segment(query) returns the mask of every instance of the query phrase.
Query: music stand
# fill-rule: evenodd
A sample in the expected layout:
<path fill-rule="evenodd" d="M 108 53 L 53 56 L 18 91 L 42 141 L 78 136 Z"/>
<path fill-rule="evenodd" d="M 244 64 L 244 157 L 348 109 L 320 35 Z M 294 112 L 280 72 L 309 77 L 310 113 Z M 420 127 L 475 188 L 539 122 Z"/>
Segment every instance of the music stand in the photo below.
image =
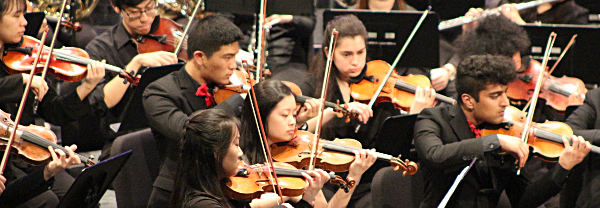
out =
<path fill-rule="evenodd" d="M 411 154 L 411 150 L 413 147 L 412 140 L 413 142 L 414 128 L 418 114 L 409 114 L 407 115 L 399 115 L 386 118 L 379 132 L 375 146 L 377 152 L 388 154 L 396 157 L 400 155 L 403 161 L 407 159 L 416 163 L 418 159 L 415 154 Z M 379 169 L 390 166 L 389 162 L 382 161 L 378 160 L 363 174 L 363 178 L 372 178 Z"/>
<path fill-rule="evenodd" d="M 120 126 L 117 131 L 119 135 L 123 135 L 132 131 L 141 129 L 149 127 L 149 126 L 142 100 L 143 93 L 149 84 L 163 77 L 172 72 L 179 70 L 183 67 L 184 63 L 177 63 L 179 64 L 168 65 L 156 67 L 151 67 L 146 69 L 143 74 L 137 85 L 126 109 Z"/>
<path fill-rule="evenodd" d="M 251 15 L 260 13 L 259 6 L 261 1 L 251 0 L 205 0 L 205 11 L 214 12 L 221 12 L 237 14 L 242 14 Z M 312 16 L 314 12 L 314 4 L 313 0 L 279 0 L 275 1 L 267 1 L 267 7 L 266 12 L 267 16 L 274 14 L 288 14 L 295 15 Z"/>
<path fill-rule="evenodd" d="M 25 30 L 25 34 L 23 35 L 27 35 L 36 38 L 42 25 L 43 21 L 45 17 L 45 13 L 43 12 L 29 12 L 24 14 L 24 16 L 28 24 L 26 25 Z"/>
<path fill-rule="evenodd" d="M 574 34 L 578 34 L 576 41 L 556 68 L 552 75 L 559 77 L 564 75 L 579 78 L 585 83 L 589 83 L 600 84 L 600 74 L 595 70 L 600 64 L 600 54 L 592 52 L 600 48 L 600 25 L 577 25 L 555 24 L 546 24 L 538 25 L 532 24 L 522 25 L 527 32 L 532 43 L 529 51 L 534 59 L 541 61 L 542 56 L 550 33 L 553 32 L 557 33 L 557 37 L 549 59 L 548 66 L 551 68 Z"/>
<path fill-rule="evenodd" d="M 63 198 L 60 202 L 57 208 L 67 208 L 80 207 L 95 208 L 102 197 L 114 179 L 131 155 L 132 151 L 130 150 L 116 156 L 100 162 L 85 169 L 76 179 Z"/>
<path fill-rule="evenodd" d="M 367 42 L 367 54 L 373 60 L 383 60 L 392 64 L 404 44 L 423 13 L 416 11 L 401 11 L 379 12 L 364 10 L 343 10 L 335 9 L 333 10 L 326 10 L 323 15 L 323 27 L 336 16 L 343 15 L 352 14 L 358 17 L 364 24 L 368 32 L 369 39 Z M 436 13 L 430 12 L 425 19 L 412 40 L 399 62 L 397 66 L 408 67 L 414 67 L 435 68 L 439 67 L 439 33 L 438 31 L 439 17 Z"/>

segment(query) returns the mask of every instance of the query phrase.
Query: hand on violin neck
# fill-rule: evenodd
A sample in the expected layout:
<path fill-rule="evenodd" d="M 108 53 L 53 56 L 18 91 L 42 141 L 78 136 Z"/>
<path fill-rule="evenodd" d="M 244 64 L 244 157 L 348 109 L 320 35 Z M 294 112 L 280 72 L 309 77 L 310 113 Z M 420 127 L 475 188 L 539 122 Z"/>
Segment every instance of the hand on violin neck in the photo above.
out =
<path fill-rule="evenodd" d="M 568 139 L 565 137 L 562 138 L 565 147 L 564 151 L 560 155 L 558 163 L 566 170 L 570 170 L 576 165 L 580 163 L 590 151 L 592 146 L 589 142 L 584 140 L 581 136 L 573 136 Z M 572 144 L 569 144 L 571 140 Z"/>
<path fill-rule="evenodd" d="M 74 152 L 78 147 L 75 145 L 64 147 L 67 151 L 68 157 L 61 149 L 53 149 L 50 145 L 48 148 L 50 152 L 52 157 L 52 161 L 45 166 L 44 173 L 44 180 L 48 180 L 54 176 L 57 173 L 68 168 L 72 165 L 80 164 L 81 162 L 79 157 L 75 156 Z"/>
<path fill-rule="evenodd" d="M 501 147 L 503 151 L 510 154 L 515 158 L 519 160 L 519 167 L 524 167 L 525 164 L 527 160 L 529 152 L 529 146 L 525 143 L 519 138 L 517 137 L 499 134 L 497 135 Z"/>
<path fill-rule="evenodd" d="M 354 151 L 355 157 L 355 159 L 350 166 L 349 170 L 348 177 L 355 179 L 357 185 L 362 175 L 362 174 L 374 164 L 377 159 L 377 154 L 375 151 L 371 150 L 361 150 L 359 151 Z"/>
<path fill-rule="evenodd" d="M 367 105 L 357 102 L 352 102 L 350 103 L 345 104 L 345 107 L 347 107 L 347 110 L 351 112 L 354 112 L 359 114 L 359 121 L 363 122 L 365 125 L 369 119 L 369 118 L 373 116 L 373 111 Z"/>
<path fill-rule="evenodd" d="M 301 174 L 305 177 L 305 179 L 308 183 L 307 185 L 304 189 L 304 193 L 302 197 L 302 199 L 303 199 L 312 205 L 313 205 L 317 195 L 319 194 L 323 187 L 325 183 L 329 182 L 329 177 L 328 173 L 324 171 L 319 169 L 314 169 L 316 170 L 306 172 Z"/>
<path fill-rule="evenodd" d="M 309 99 L 301 106 L 296 117 L 296 126 L 299 127 L 303 125 L 310 119 L 315 117 L 318 115 L 320 108 L 320 103 L 321 103 L 320 99 Z"/>
<path fill-rule="evenodd" d="M 158 52 L 145 53 L 136 55 L 127 67 L 128 72 L 133 70 L 136 74 L 140 67 L 153 67 L 166 65 L 175 64 L 178 62 L 177 56 L 173 53 L 164 51 L 156 51 Z"/>
<path fill-rule="evenodd" d="M 433 107 L 437 103 L 435 99 L 436 95 L 436 91 L 428 86 L 424 88 L 424 89 L 418 86 L 417 87 L 415 94 L 415 98 L 413 104 L 411 105 L 409 113 L 412 114 L 419 114 L 424 108 L 428 108 Z"/>
<path fill-rule="evenodd" d="M 47 82 L 39 76 L 33 76 L 33 80 L 31 82 L 31 90 L 37 95 L 39 100 L 41 101 L 46 93 L 47 93 L 49 87 L 48 86 Z M 31 76 L 28 74 L 21 74 L 23 78 L 23 84 L 27 84 L 29 81 Z"/>
<path fill-rule="evenodd" d="M 83 100 L 96 86 L 103 78 L 105 74 L 105 70 L 104 66 L 105 60 L 101 61 L 103 62 L 93 61 L 87 66 L 87 73 L 86 78 L 82 80 L 82 84 L 81 85 L 77 87 L 77 92 L 80 99 Z"/>

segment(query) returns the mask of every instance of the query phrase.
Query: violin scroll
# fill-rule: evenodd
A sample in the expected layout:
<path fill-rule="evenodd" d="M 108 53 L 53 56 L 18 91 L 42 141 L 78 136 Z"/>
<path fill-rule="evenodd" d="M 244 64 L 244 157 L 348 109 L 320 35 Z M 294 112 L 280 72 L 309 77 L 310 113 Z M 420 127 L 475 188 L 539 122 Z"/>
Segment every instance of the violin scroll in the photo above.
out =
<path fill-rule="evenodd" d="M 403 176 L 407 175 L 413 175 L 417 172 L 418 168 L 417 164 L 414 162 L 410 161 L 407 159 L 404 161 L 403 161 L 399 158 L 401 157 L 400 155 L 396 158 L 392 158 L 390 161 L 390 162 L 394 167 L 394 171 L 397 171 L 401 169 L 403 172 Z"/>

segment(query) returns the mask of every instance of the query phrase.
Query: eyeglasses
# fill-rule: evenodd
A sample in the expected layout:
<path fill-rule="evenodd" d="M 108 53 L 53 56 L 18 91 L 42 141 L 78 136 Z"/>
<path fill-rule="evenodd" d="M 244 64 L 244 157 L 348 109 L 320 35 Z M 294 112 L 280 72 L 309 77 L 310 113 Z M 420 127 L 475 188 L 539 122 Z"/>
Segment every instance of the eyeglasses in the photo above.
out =
<path fill-rule="evenodd" d="M 124 8 L 123 10 L 124 12 L 129 18 L 134 19 L 139 18 L 143 15 L 141 14 L 144 13 L 149 16 L 151 15 L 155 15 L 157 10 L 157 6 L 154 6 L 154 7 L 143 10 L 127 12 Z"/>

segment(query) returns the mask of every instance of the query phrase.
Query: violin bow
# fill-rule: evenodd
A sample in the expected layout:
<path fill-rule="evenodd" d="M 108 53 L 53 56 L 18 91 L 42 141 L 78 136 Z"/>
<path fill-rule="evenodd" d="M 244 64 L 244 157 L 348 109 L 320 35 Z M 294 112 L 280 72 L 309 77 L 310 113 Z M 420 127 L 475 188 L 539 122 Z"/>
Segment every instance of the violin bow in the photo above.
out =
<path fill-rule="evenodd" d="M 38 51 L 38 55 L 33 64 L 34 68 L 30 72 L 30 78 L 26 86 L 16 115 L 14 123 L 15 124 L 13 129 L 8 140 L 2 160 L 0 164 L 0 175 L 3 175 L 12 146 L 14 142 L 18 126 L 22 117 L 22 113 L 24 108 L 25 102 L 28 96 L 31 86 L 36 67 L 40 59 L 43 52 L 43 48 L 44 46 L 43 42 L 45 42 L 49 28 L 46 26 L 42 36 L 42 41 L 39 47 Z M 10 131 L 10 127 L 8 130 Z"/>
<path fill-rule="evenodd" d="M 574 34 L 571 39 L 557 60 L 554 64 L 552 68 L 549 70 L 548 75 L 543 77 L 542 85 L 544 84 L 555 69 L 558 64 L 562 59 L 566 53 L 570 48 L 575 41 L 575 39 L 577 36 L 577 34 Z M 527 109 L 531 103 L 531 98 L 526 105 L 523 109 Z"/>
<path fill-rule="evenodd" d="M 542 78 L 544 74 L 545 70 L 540 70 L 539 77 L 537 81 L 534 93 L 531 99 L 531 105 L 528 111 L 527 116 L 521 136 L 522 141 L 527 144 L 528 139 L 529 135 L 528 134 L 532 125 L 532 121 L 536 106 L 539 93 L 541 89 L 543 79 Z M 549 56 L 555 40 L 556 38 L 556 33 L 552 32 L 549 37 L 542 63 L 542 69 L 545 69 L 547 65 Z M 520 166 L 517 171 L 517 175 L 521 174 L 520 173 Z"/>
<path fill-rule="evenodd" d="M 315 136 L 312 142 L 313 144 L 311 148 L 311 154 L 309 166 L 308 170 L 314 170 L 316 162 L 316 152 L 318 148 L 320 137 L 323 118 L 327 95 L 327 91 L 329 84 L 329 78 L 331 73 L 331 69 L 333 57 L 335 50 L 338 35 L 338 31 L 334 28 L 332 32 L 330 42 L 328 50 L 328 56 L 325 69 L 323 81 L 323 85 L 321 91 L 321 98 L 320 96 L 321 102 L 319 109 L 318 115 L 319 119 L 317 121 L 315 132 Z"/>
<path fill-rule="evenodd" d="M 181 39 L 178 43 L 175 49 L 174 54 L 177 55 L 181 50 L 183 43 L 186 42 L 187 35 L 192 24 L 200 7 L 200 6 L 204 4 L 204 2 L 203 0 L 199 0 L 195 6 L 195 7 L 187 23 L 182 35 Z"/>
<path fill-rule="evenodd" d="M 277 177 L 273 163 L 272 155 L 270 149 L 267 147 L 268 143 L 263 123 L 260 115 L 260 111 L 257 103 L 256 96 L 253 84 L 250 84 L 250 94 L 251 96 L 249 100 L 251 105 L 256 126 L 260 140 L 266 162 L 267 167 L 271 170 L 272 177 L 268 177 L 273 187 L 273 190 L 277 191 L 281 199 L 281 203 L 284 203 L 283 194 L 279 185 L 275 185 L 279 183 Z M 249 67 L 247 63 L 245 67 Z M 246 69 L 248 73 L 249 73 L 249 69 Z M 250 77 L 246 77 L 246 79 L 250 79 Z"/>
<path fill-rule="evenodd" d="M 257 50 L 258 52 L 256 56 L 255 64 L 257 68 L 256 67 L 255 78 L 257 83 L 260 82 L 260 78 L 262 77 L 262 72 L 264 68 L 265 57 L 266 33 L 265 23 L 266 15 L 266 10 L 267 0 L 261 0 L 260 3 L 259 19 L 258 42 Z"/>
<path fill-rule="evenodd" d="M 371 109 L 378 97 L 381 92 L 395 69 L 400 59 L 416 33 L 420 27 L 422 23 L 431 9 L 430 5 L 423 13 L 416 25 L 413 29 L 407 40 L 404 44 L 402 48 L 391 66 L 390 65 L 390 69 L 386 75 L 376 91 L 375 92 L 368 105 L 369 108 Z M 355 128 L 355 133 L 357 133 L 361 126 L 360 124 Z"/>

